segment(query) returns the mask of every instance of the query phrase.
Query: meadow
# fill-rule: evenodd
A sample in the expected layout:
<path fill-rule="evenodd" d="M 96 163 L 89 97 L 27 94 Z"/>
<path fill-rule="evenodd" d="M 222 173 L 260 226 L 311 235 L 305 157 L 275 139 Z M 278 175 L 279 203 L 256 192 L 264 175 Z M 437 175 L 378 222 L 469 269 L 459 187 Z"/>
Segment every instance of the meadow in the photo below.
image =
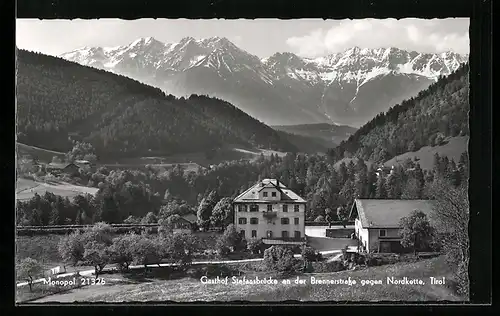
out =
<path fill-rule="evenodd" d="M 128 278 L 115 274 L 102 276 L 109 279 L 108 285 L 87 287 L 45 297 L 35 302 L 121 302 L 170 301 L 185 302 L 208 301 L 349 301 L 357 302 L 364 301 L 378 302 L 385 301 L 459 301 L 463 300 L 453 292 L 454 283 L 451 277 L 451 272 L 443 257 L 438 257 L 411 263 L 398 263 L 390 265 L 366 268 L 358 271 L 344 271 L 332 273 L 311 273 L 298 276 L 300 280 L 305 280 L 305 284 L 296 284 L 297 275 L 284 280 L 290 280 L 289 284 L 278 278 L 278 284 L 233 284 L 230 276 L 228 284 L 203 284 L 197 277 L 185 277 L 178 279 L 164 279 L 160 277 L 139 279 Z M 393 277 L 399 279 L 406 277 L 410 279 L 417 278 L 424 281 L 425 285 L 386 284 L 387 277 Z M 241 264 L 242 275 L 234 277 L 241 280 L 245 276 L 248 280 L 257 277 L 261 279 L 270 277 L 268 273 L 256 271 L 255 267 L 246 271 Z M 356 280 L 356 284 L 351 285 L 345 284 L 334 285 L 330 284 L 310 284 L 311 276 L 318 280 L 332 280 L 347 279 Z M 438 278 L 444 276 L 447 284 L 437 285 L 430 284 L 430 277 Z M 361 280 L 381 280 L 382 284 L 362 285 Z"/>
<path fill-rule="evenodd" d="M 78 195 L 85 194 L 90 194 L 94 195 L 98 192 L 98 188 L 87 187 L 83 186 L 75 185 L 63 182 L 53 182 L 49 183 L 41 182 L 29 179 L 22 178 L 18 178 L 16 185 L 16 200 L 29 200 L 37 193 L 42 196 L 45 192 L 49 192 L 63 197 L 67 197 L 72 198 Z"/>

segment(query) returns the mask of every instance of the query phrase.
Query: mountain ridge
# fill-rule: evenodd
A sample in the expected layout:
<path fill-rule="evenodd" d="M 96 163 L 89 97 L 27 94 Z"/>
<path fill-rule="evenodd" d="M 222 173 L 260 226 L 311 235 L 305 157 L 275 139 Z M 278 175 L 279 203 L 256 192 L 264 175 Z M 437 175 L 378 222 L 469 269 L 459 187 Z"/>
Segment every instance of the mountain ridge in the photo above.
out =
<path fill-rule="evenodd" d="M 151 37 L 144 37 L 126 45 L 108 48 L 98 47 L 87 47 L 60 54 L 61 58 L 128 76 L 160 88 L 174 95 L 206 94 L 229 101 L 247 113 L 269 125 L 289 125 L 313 123 L 337 123 L 341 125 L 359 126 L 394 104 L 415 95 L 442 76 L 448 75 L 469 58 L 450 51 L 436 54 L 408 51 L 393 47 L 372 49 L 355 47 L 318 58 L 304 58 L 289 52 L 279 52 L 264 58 L 260 58 L 238 47 L 226 38 L 212 37 L 197 40 L 188 36 L 175 43 L 163 43 Z"/>
<path fill-rule="evenodd" d="M 192 95 L 188 98 L 178 98 L 166 94 L 158 88 L 146 85 L 128 77 L 85 66 L 55 57 L 17 49 L 17 132 L 18 142 L 64 152 L 72 148 L 72 140 L 84 140 L 92 143 L 99 155 L 113 157 L 167 155 L 197 151 L 206 152 L 208 156 L 215 150 L 227 144 L 237 144 L 244 148 L 266 148 L 284 151 L 294 151 L 298 149 L 286 139 L 281 138 L 279 133 L 226 101 L 201 95 Z"/>

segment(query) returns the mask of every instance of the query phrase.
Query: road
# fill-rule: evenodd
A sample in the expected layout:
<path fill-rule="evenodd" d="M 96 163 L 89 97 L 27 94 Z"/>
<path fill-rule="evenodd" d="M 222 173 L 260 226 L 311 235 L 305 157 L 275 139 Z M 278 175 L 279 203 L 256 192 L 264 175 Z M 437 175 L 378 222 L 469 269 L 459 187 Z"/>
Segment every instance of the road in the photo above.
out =
<path fill-rule="evenodd" d="M 262 261 L 264 258 L 257 258 L 255 259 L 229 260 L 211 261 L 202 261 L 192 262 L 192 265 L 209 264 L 224 264 L 241 263 Z M 52 279 L 54 279 L 72 276 L 77 274 L 77 272 L 71 272 L 67 273 L 64 273 L 52 276 Z M 335 250 L 322 251 L 320 252 L 322 255 L 339 254 L 343 251 L 339 249 Z M 162 264 L 152 264 L 146 266 L 148 267 L 160 267 L 175 266 L 178 264 L 167 263 Z M 89 276 L 94 273 L 94 269 L 90 269 L 92 270 L 78 271 L 81 276 Z M 144 265 L 131 265 L 128 269 L 139 269 L 144 268 Z M 108 267 L 103 269 L 104 272 L 115 271 L 118 269 L 115 267 Z M 34 284 L 40 283 L 46 280 L 46 278 L 42 278 L 33 281 L 33 285 Z M 25 286 L 28 285 L 28 282 L 21 282 L 17 283 L 17 287 Z M 348 251 L 356 251 L 356 247 L 350 246 Z M 302 256 L 299 254 L 295 254 L 294 257 L 299 258 Z"/>

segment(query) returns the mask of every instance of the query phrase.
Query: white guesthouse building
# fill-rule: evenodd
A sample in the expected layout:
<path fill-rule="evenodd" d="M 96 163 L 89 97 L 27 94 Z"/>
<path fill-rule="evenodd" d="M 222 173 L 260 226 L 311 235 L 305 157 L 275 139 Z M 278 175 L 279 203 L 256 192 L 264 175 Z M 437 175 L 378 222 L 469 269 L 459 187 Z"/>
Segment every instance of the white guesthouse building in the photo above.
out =
<path fill-rule="evenodd" d="M 305 219 L 306 201 L 295 193 L 286 187 L 276 179 L 264 179 L 251 187 L 235 198 L 233 202 L 233 207 L 236 228 L 244 237 L 247 240 L 255 238 L 260 239 L 266 244 L 295 244 L 299 245 L 305 242 Z"/>

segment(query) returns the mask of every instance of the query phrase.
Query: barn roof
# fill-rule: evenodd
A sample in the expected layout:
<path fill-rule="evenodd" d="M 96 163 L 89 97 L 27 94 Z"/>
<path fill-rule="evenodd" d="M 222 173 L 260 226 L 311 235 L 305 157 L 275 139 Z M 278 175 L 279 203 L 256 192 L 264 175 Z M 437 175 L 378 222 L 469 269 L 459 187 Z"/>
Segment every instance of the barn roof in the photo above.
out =
<path fill-rule="evenodd" d="M 72 166 L 79 167 L 72 163 L 54 163 L 52 162 L 47 165 L 52 169 L 64 169 L 68 167 Z"/>
<path fill-rule="evenodd" d="M 197 220 L 197 216 L 194 214 L 186 214 L 181 217 L 191 223 L 195 223 Z"/>
<path fill-rule="evenodd" d="M 356 199 L 351 210 L 351 216 L 354 211 L 357 211 L 358 217 L 361 222 L 363 228 L 399 228 L 399 223 L 400 219 L 407 216 L 414 210 L 419 210 L 426 214 L 430 222 L 433 222 L 431 215 L 434 203 L 432 200 L 399 200 L 377 199 Z"/>
<path fill-rule="evenodd" d="M 298 203 L 305 203 L 306 201 L 294 192 L 286 187 L 284 184 L 275 179 L 265 179 L 258 182 L 235 198 L 233 202 L 269 202 L 269 200 L 263 200 L 259 199 L 259 191 L 265 188 L 275 188 L 281 192 L 281 201 L 293 202 Z"/>

